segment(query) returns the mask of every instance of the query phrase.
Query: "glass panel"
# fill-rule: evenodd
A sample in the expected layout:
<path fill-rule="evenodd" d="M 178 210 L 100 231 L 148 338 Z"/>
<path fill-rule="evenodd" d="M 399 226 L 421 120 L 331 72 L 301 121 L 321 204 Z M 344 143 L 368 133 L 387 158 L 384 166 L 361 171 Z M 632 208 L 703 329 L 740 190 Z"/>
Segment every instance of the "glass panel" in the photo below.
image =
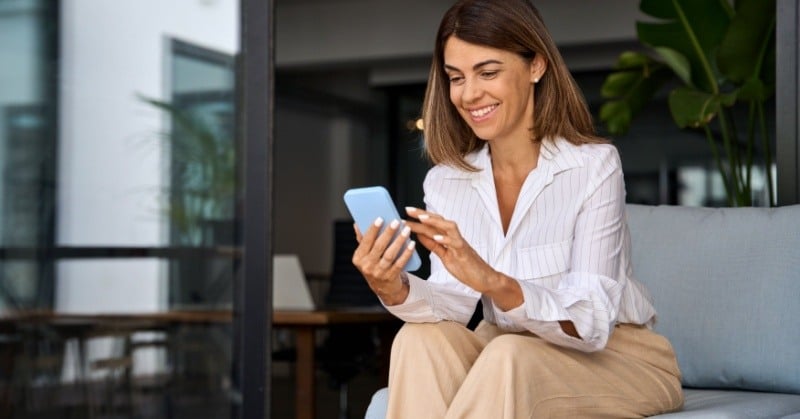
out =
<path fill-rule="evenodd" d="M 0 412 L 11 412 L 10 417 L 205 417 L 226 418 L 234 412 L 232 299 L 241 247 L 233 235 L 238 224 L 235 196 L 240 196 L 236 174 L 239 163 L 234 129 L 236 72 L 233 65 L 239 50 L 239 1 L 112 1 L 0 0 L 0 211 Z"/>

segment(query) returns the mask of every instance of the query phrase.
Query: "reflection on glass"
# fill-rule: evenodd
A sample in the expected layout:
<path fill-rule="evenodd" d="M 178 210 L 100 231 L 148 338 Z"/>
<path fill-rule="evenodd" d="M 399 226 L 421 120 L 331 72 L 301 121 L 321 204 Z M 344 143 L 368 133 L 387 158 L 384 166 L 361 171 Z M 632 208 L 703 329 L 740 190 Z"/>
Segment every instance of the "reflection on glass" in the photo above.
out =
<path fill-rule="evenodd" d="M 232 411 L 232 288 L 240 252 L 235 241 L 238 154 L 235 147 L 234 57 L 238 54 L 239 1 L 112 1 L 0 0 L 0 181 L 0 417 L 140 417 L 144 418 L 229 417 Z"/>

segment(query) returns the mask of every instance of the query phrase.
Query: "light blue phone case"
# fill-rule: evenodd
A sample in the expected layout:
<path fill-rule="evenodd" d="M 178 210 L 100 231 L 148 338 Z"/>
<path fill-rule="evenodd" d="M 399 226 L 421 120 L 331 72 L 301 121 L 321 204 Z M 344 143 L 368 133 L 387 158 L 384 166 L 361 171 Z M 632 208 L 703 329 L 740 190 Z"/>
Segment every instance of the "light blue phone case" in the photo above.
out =
<path fill-rule="evenodd" d="M 401 220 L 396 208 L 387 190 L 379 185 L 372 187 L 368 187 L 351 189 L 345 192 L 344 199 L 346 205 L 355 222 L 362 234 L 364 234 L 372 223 L 380 216 L 384 221 L 380 231 L 383 231 L 393 219 Z M 421 264 L 421 259 L 416 249 L 404 268 L 405 271 L 414 271 L 420 268 Z M 401 229 L 398 229 L 398 234 Z"/>

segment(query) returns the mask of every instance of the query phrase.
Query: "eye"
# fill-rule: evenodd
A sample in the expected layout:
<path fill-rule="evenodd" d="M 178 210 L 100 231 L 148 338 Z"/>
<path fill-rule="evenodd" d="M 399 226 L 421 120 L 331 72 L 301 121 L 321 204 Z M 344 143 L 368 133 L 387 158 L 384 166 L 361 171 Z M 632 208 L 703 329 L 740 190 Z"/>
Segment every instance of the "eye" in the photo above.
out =
<path fill-rule="evenodd" d="M 487 71 L 480 72 L 481 77 L 485 79 L 491 79 L 495 77 L 498 73 L 498 71 L 496 70 Z"/>
<path fill-rule="evenodd" d="M 462 84 L 464 80 L 464 76 L 452 75 L 449 77 L 450 84 L 457 85 Z"/>

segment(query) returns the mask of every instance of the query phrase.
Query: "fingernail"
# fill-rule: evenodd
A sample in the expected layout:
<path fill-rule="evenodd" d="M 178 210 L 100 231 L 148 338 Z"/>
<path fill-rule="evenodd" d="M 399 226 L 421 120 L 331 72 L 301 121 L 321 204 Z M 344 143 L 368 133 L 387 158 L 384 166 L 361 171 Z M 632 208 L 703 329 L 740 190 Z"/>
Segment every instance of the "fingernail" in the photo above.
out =
<path fill-rule="evenodd" d="M 411 230 L 409 226 L 405 226 L 401 232 L 401 235 L 405 237 L 408 237 L 410 233 Z"/>
<path fill-rule="evenodd" d="M 377 227 L 381 226 L 383 223 L 383 219 L 380 217 L 379 217 L 374 221 L 374 225 Z"/>
<path fill-rule="evenodd" d="M 415 241 L 410 241 L 407 246 L 408 250 L 413 250 L 415 246 Z"/>
<path fill-rule="evenodd" d="M 396 229 L 399 225 L 399 221 L 397 220 L 393 220 L 390 224 L 390 228 L 392 229 Z"/>
<path fill-rule="evenodd" d="M 418 211 L 418 209 L 414 207 L 408 206 L 406 207 L 405 208 L 406 212 L 414 212 Z"/>
<path fill-rule="evenodd" d="M 438 242 L 439 241 L 441 241 L 445 238 L 441 235 L 437 235 L 439 234 L 433 236 L 433 239 Z"/>
<path fill-rule="evenodd" d="M 417 217 L 421 220 L 427 220 L 429 217 L 430 216 L 426 214 L 422 214 Z"/>

